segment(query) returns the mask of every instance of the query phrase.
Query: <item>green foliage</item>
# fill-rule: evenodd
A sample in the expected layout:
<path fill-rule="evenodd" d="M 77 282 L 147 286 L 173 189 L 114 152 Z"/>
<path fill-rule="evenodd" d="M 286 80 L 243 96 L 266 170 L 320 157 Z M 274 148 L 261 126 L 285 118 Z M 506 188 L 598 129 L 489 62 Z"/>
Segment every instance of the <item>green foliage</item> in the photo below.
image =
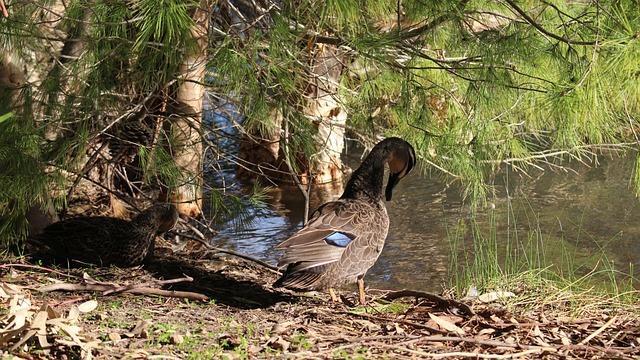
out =
<path fill-rule="evenodd" d="M 190 34 L 194 23 L 189 11 L 198 5 L 197 1 L 158 0 L 137 0 L 130 3 L 133 10 L 133 15 L 141 20 L 135 23 L 137 32 L 134 42 L 132 55 L 136 56 L 138 72 L 143 76 L 141 80 L 145 87 L 164 86 L 168 80 L 172 79 L 178 71 L 178 67 L 183 60 L 186 53 L 193 52 L 194 40 Z"/>
<path fill-rule="evenodd" d="M 194 50 L 192 14 L 199 2 L 193 1 L 93 1 L 75 0 L 68 3 L 63 11 L 51 9 L 48 3 L 16 7 L 9 19 L 0 20 L 0 46 L 11 56 L 1 61 L 12 61 L 10 70 L 28 69 L 28 81 L 18 90 L 0 82 L 0 112 L 13 111 L 13 118 L 1 123 L 0 150 L 4 181 L 0 181 L 0 208 L 3 222 L 0 231 L 0 242 L 6 243 L 5 239 L 18 239 L 25 234 L 24 214 L 34 204 L 46 204 L 52 201 L 63 202 L 71 182 L 63 183 L 58 170 L 64 170 L 70 180 L 83 171 L 88 157 L 109 126 L 112 129 L 136 116 L 145 115 L 135 106 L 144 103 L 144 112 L 158 112 L 159 91 L 171 92 L 170 82 L 180 75 L 180 65 Z M 154 147 L 138 149 L 144 184 L 164 184 L 171 188 L 181 183 L 182 175 L 172 159 L 172 138 L 161 135 Z M 51 58 L 60 53 L 60 58 Z"/>
<path fill-rule="evenodd" d="M 0 164 L 0 176 L 0 237 L 6 245 L 17 243 L 26 232 L 27 226 L 24 215 L 32 205 L 46 205 L 50 201 L 47 195 L 50 188 L 50 181 L 57 179 L 52 173 L 50 179 L 44 176 L 44 169 L 40 162 L 41 150 L 37 131 L 30 122 L 18 122 L 11 112 L 0 117 Z"/>
<path fill-rule="evenodd" d="M 303 1 L 263 7 L 269 12 L 215 5 L 211 9 L 207 87 L 211 93 L 234 102 L 243 118 L 242 130 L 270 138 L 278 137 L 287 126 L 286 153 L 287 159 L 309 158 L 318 152 L 316 129 L 306 107 L 318 61 L 316 56 L 321 49 L 340 49 L 345 70 L 338 81 L 340 99 L 348 111 L 348 130 L 371 143 L 378 134 L 403 136 L 413 143 L 426 168 L 461 183 L 468 198 L 481 205 L 489 191 L 487 181 L 500 166 L 509 165 L 525 172 L 539 161 L 550 161 L 548 153 L 580 158 L 596 145 L 638 142 L 634 136 L 640 111 L 640 37 L 640 9 L 634 0 L 610 0 L 595 2 L 450 0 L 451 1 Z M 13 123 L 0 144 L 0 153 L 8 163 L 8 153 L 20 152 L 18 176 L 19 183 L 2 182 L 2 195 L 18 196 L 23 211 L 53 187 L 55 171 L 44 173 L 47 164 L 72 172 L 80 172 L 87 148 L 110 125 L 164 107 L 161 98 L 171 92 L 180 77 L 180 66 L 196 49 L 193 14 L 201 2 L 172 0 L 92 1 L 77 0 L 68 2 L 61 20 L 48 7 L 52 4 L 25 4 L 0 22 L 0 48 L 22 61 L 17 65 L 32 68 L 35 75 L 19 91 L 0 85 L 0 111 L 15 113 L 0 126 Z M 183 178 L 171 158 L 172 139 L 161 139 L 158 147 L 139 149 L 145 184 L 160 183 L 174 188 Z M 222 200 L 222 195 L 210 195 L 215 214 L 236 212 L 243 201 Z M 70 57 L 50 61 L 47 54 L 59 52 L 67 39 L 67 49 L 80 45 Z M 61 134 L 54 142 L 44 136 L 51 131 Z M 640 176 L 634 176 L 634 186 L 640 190 Z M 9 204 L 0 202 L 2 210 L 8 212 Z M 126 114 L 143 102 L 143 108 Z"/>

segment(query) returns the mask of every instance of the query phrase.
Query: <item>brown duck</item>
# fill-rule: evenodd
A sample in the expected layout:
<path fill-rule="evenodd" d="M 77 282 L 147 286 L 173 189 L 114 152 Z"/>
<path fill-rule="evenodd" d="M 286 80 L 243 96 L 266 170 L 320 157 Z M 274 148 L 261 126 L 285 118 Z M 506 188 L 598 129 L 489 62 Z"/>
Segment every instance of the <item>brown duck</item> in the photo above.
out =
<path fill-rule="evenodd" d="M 159 204 L 145 210 L 129 221 L 117 218 L 100 216 L 90 217 L 81 216 L 60 221 L 47 226 L 42 232 L 28 239 L 27 248 L 34 258 L 64 264 L 90 264 L 102 266 L 114 265 L 121 267 L 128 267 L 138 265 L 153 255 L 156 236 L 173 228 L 178 218 L 178 213 L 175 206 L 171 204 Z"/>
<path fill-rule="evenodd" d="M 389 177 L 384 194 L 387 201 L 391 200 L 393 188 L 412 170 L 416 161 L 415 151 L 411 145 L 404 140 L 396 137 L 392 137 L 379 142 L 371 151 L 349 180 L 342 195 L 337 201 L 326 203 L 314 212 L 305 226 L 291 237 L 276 247 L 285 251 L 278 264 L 287 269 L 274 286 L 300 290 L 328 289 L 333 301 L 338 301 L 333 288 L 346 283 L 358 282 L 360 304 L 365 304 L 364 276 L 377 260 L 383 248 L 389 227 L 389 219 L 383 200 L 383 182 L 385 163 L 389 166 Z"/>

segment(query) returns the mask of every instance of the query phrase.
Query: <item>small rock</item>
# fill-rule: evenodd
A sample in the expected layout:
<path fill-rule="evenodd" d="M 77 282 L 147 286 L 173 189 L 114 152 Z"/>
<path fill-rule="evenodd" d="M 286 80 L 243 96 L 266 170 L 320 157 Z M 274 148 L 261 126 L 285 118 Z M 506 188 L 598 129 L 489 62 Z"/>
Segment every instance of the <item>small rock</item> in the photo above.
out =
<path fill-rule="evenodd" d="M 121 340 L 121 338 L 120 334 L 113 332 L 112 332 L 108 334 L 108 338 L 113 342 L 115 343 Z"/>
<path fill-rule="evenodd" d="M 490 303 L 495 301 L 504 299 L 506 298 L 515 297 L 515 294 L 511 292 L 507 291 L 494 291 L 496 292 L 492 292 L 480 295 L 478 298 L 479 301 L 485 303 Z"/>
<path fill-rule="evenodd" d="M 178 345 L 184 342 L 184 337 L 181 335 L 177 333 L 173 333 L 171 336 L 170 340 L 171 344 Z"/>

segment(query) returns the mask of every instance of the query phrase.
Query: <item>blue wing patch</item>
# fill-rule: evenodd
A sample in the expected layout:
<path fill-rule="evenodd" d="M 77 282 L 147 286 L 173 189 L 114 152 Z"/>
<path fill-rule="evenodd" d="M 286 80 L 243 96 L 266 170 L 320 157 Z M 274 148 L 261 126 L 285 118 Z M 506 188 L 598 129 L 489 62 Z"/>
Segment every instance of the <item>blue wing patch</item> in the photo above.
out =
<path fill-rule="evenodd" d="M 324 238 L 327 243 L 331 245 L 342 247 L 346 247 L 352 240 L 353 242 L 353 235 L 339 232 L 333 232 L 333 233 L 329 235 Z"/>

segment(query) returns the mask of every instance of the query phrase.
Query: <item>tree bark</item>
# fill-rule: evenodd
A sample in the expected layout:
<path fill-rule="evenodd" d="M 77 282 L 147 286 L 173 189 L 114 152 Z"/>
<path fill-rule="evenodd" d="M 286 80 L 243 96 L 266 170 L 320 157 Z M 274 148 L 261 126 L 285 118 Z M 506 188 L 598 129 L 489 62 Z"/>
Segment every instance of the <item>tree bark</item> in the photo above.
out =
<path fill-rule="evenodd" d="M 338 92 L 340 79 L 344 67 L 343 62 L 344 56 L 336 46 L 325 44 L 317 44 L 312 66 L 312 77 L 307 93 L 309 99 L 305 109 L 305 114 L 313 119 L 319 129 L 316 137 L 317 155 L 312 157 L 310 166 L 313 183 L 326 183 L 342 180 L 343 166 L 340 156 L 344 147 L 344 139 L 347 111 L 340 100 Z"/>
<path fill-rule="evenodd" d="M 171 193 L 171 201 L 176 204 L 179 213 L 186 216 L 199 216 L 202 211 L 202 153 L 201 130 L 203 101 L 205 89 L 203 85 L 206 71 L 208 37 L 209 11 L 210 5 L 208 0 L 203 0 L 194 12 L 193 18 L 195 22 L 192 33 L 197 45 L 194 50 L 186 54 L 185 59 L 180 68 L 181 75 L 176 95 L 176 99 L 183 109 L 190 109 L 186 111 L 180 111 L 176 119 L 172 123 L 172 130 L 178 145 L 174 153 L 174 159 L 185 175 L 182 184 Z"/>
<path fill-rule="evenodd" d="M 335 45 L 316 44 L 315 50 L 310 57 L 309 70 L 310 76 L 304 93 L 307 101 L 303 109 L 304 114 L 314 123 L 318 130 L 315 140 L 317 152 L 309 159 L 305 159 L 300 156 L 293 157 L 299 170 L 294 176 L 298 176 L 301 183 L 306 184 L 310 181 L 316 184 L 334 182 L 342 180 L 343 174 L 343 166 L 340 156 L 344 147 L 345 126 L 347 117 L 347 112 L 341 101 L 338 92 L 340 77 L 344 69 L 343 61 L 345 57 Z M 281 133 L 274 132 L 270 134 L 254 133 L 245 135 L 240 146 L 240 156 L 245 162 L 238 169 L 239 175 L 263 176 L 275 181 L 290 181 L 290 170 L 287 165 L 284 156 L 283 149 L 280 145 Z M 278 111 L 273 111 L 272 116 L 277 124 L 283 127 L 282 114 Z"/>

